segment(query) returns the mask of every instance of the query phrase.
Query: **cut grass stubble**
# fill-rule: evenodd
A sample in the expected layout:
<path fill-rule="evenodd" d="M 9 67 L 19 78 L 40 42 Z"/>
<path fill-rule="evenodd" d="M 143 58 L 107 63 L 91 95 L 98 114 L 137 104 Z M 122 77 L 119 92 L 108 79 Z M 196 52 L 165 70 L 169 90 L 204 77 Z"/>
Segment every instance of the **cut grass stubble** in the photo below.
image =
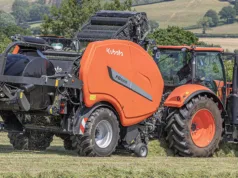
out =
<path fill-rule="evenodd" d="M 167 146 L 164 141 L 160 142 L 156 140 L 150 142 L 149 147 L 149 156 L 146 158 L 138 158 L 133 155 L 117 153 L 108 158 L 92 158 L 78 157 L 77 154 L 71 151 L 65 151 L 62 145 L 62 140 L 55 138 L 50 148 L 43 152 L 19 151 L 13 150 L 5 134 L 1 134 L 0 141 L 0 177 L 48 177 L 219 177 L 223 175 L 226 177 L 234 177 L 238 176 L 238 150 L 237 145 L 232 145 L 222 144 L 222 149 L 215 154 L 213 158 L 203 158 L 199 159 L 195 158 L 190 158 L 174 157 L 173 152 L 167 148 Z"/>

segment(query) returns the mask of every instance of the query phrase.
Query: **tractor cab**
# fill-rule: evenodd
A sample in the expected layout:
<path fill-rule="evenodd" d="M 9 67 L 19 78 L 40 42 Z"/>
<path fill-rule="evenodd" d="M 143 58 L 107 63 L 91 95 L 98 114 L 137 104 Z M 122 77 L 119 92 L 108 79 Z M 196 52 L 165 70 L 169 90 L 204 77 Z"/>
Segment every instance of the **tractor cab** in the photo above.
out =
<path fill-rule="evenodd" d="M 209 48 L 201 47 L 179 46 L 159 46 L 154 48 L 153 57 L 159 68 L 163 77 L 165 84 L 165 90 L 172 90 L 179 86 L 187 84 L 200 84 L 210 89 L 219 97 L 221 101 L 225 102 L 226 96 L 228 93 L 226 92 L 227 88 L 227 83 L 226 79 L 225 70 L 222 58 L 223 48 Z"/>

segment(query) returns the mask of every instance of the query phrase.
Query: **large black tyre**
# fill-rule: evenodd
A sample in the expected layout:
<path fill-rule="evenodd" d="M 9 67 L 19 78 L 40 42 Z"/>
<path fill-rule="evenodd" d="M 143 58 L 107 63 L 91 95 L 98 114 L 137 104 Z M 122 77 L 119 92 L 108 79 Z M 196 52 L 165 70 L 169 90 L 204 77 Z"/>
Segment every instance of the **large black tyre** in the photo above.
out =
<path fill-rule="evenodd" d="M 28 141 L 29 139 L 28 148 L 29 150 L 42 151 L 46 150 L 50 145 L 50 144 L 53 140 L 53 136 L 55 136 L 51 133 L 46 132 L 32 131 L 31 131 L 28 135 Z"/>
<path fill-rule="evenodd" d="M 70 135 L 59 135 L 59 136 L 63 141 L 65 150 L 72 151 L 70 150 L 74 150 L 77 148 L 75 147 L 74 147 L 71 138 L 70 140 Z"/>
<path fill-rule="evenodd" d="M 221 113 L 217 105 L 212 98 L 208 98 L 207 96 L 199 96 L 194 98 L 185 106 L 180 109 L 175 110 L 175 111 L 169 119 L 168 117 L 167 125 L 165 128 L 167 135 L 166 139 L 168 143 L 170 148 L 174 150 L 178 155 L 186 157 L 207 157 L 212 156 L 215 150 L 219 148 L 219 144 L 222 138 L 222 123 L 223 121 L 221 117 Z M 204 132 L 203 130 L 199 130 L 198 126 L 201 127 L 208 128 L 208 131 Z M 210 126 L 206 126 L 207 123 Z M 200 117 L 205 116 L 207 117 Z"/>
<path fill-rule="evenodd" d="M 94 111 L 88 119 L 87 124 L 86 122 L 85 132 L 83 136 L 71 136 L 72 144 L 73 142 L 73 147 L 74 147 L 78 148 L 76 150 L 78 154 L 78 155 L 83 156 L 96 157 L 94 156 L 102 157 L 106 157 L 111 155 L 115 150 L 118 143 L 119 137 L 119 124 L 116 115 L 110 109 L 106 108 L 99 108 Z M 100 134 L 104 135 L 104 138 L 103 136 L 100 140 Z M 108 133 L 106 128 L 109 128 Z M 101 142 L 99 141 L 104 140 Z"/>
<path fill-rule="evenodd" d="M 72 142 L 73 141 L 69 138 L 70 139 L 64 139 L 64 146 L 65 150 L 72 151 L 70 150 L 74 150 L 77 148 L 73 147 Z"/>
<path fill-rule="evenodd" d="M 28 148 L 28 138 L 24 133 L 16 132 L 12 133 L 10 132 L 8 133 L 8 137 L 10 141 L 10 142 L 12 145 L 14 149 L 19 150 L 27 150 Z"/>

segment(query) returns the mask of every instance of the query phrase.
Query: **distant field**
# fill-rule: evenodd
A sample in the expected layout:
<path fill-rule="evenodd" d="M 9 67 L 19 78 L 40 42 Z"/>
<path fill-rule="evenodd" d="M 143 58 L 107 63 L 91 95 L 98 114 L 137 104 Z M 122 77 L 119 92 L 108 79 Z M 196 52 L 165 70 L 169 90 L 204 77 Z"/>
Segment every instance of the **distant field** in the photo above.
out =
<path fill-rule="evenodd" d="M 163 3 L 154 4 L 135 7 L 136 11 L 142 11 L 147 12 L 149 19 L 157 21 L 160 23 L 160 27 L 163 28 L 167 27 L 169 25 L 176 25 L 182 27 L 190 26 L 191 25 L 195 25 L 199 19 L 203 17 L 203 16 L 207 10 L 212 9 L 216 10 L 218 13 L 222 8 L 222 7 L 230 5 L 228 2 L 224 2 L 217 0 L 174 0 L 176 1 L 171 1 Z"/>
<path fill-rule="evenodd" d="M 232 52 L 236 49 L 238 49 L 238 38 L 200 38 L 200 41 L 203 41 L 209 44 L 216 44 L 221 45 L 221 47 L 225 48 L 223 49 L 227 49 L 231 52 Z"/>

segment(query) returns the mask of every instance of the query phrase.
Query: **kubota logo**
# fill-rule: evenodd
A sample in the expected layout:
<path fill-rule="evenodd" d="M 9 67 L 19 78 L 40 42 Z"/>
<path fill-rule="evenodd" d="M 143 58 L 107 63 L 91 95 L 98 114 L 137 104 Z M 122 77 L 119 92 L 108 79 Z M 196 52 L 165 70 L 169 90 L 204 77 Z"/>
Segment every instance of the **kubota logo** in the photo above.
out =
<path fill-rule="evenodd" d="M 121 50 L 116 50 L 108 48 L 107 47 L 106 52 L 111 55 L 124 56 L 123 52 L 119 51 Z"/>

